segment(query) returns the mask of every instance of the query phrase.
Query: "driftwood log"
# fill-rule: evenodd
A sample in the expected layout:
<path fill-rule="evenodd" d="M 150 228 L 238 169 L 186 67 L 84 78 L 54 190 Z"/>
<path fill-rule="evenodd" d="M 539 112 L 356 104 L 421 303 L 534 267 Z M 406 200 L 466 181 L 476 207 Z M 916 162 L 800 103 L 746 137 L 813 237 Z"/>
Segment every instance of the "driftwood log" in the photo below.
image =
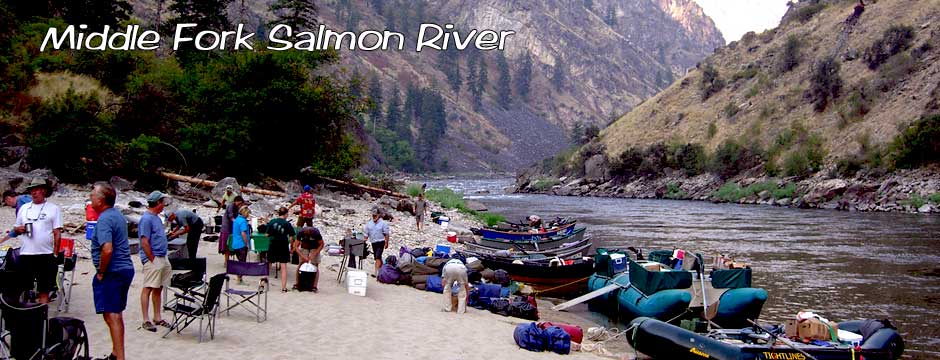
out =
<path fill-rule="evenodd" d="M 172 180 L 187 182 L 196 186 L 211 187 L 215 187 L 218 182 L 209 180 L 196 178 L 167 172 L 161 172 L 162 176 Z M 286 193 L 282 192 L 260 189 L 244 187 L 240 187 L 242 192 L 251 193 L 268 196 L 283 197 L 287 197 Z"/>
<path fill-rule="evenodd" d="M 367 192 L 374 196 L 379 197 L 386 195 L 397 198 L 409 198 L 408 195 L 384 189 L 363 185 L 352 182 L 325 177 L 319 176 L 317 177 L 324 182 L 329 183 L 342 187 L 352 188 L 363 192 Z"/>

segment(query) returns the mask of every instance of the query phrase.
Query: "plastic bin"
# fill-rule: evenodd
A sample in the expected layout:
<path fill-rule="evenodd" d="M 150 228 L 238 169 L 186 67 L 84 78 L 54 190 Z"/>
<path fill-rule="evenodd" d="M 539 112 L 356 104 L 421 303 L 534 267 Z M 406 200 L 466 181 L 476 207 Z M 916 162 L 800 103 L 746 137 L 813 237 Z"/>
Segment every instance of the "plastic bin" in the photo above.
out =
<path fill-rule="evenodd" d="M 347 289 L 349 293 L 354 295 L 361 296 L 366 296 L 367 280 L 368 276 L 366 272 L 362 271 L 354 270 L 348 270 L 346 275 L 347 283 Z"/>
<path fill-rule="evenodd" d="M 437 244 L 435 247 L 434 252 L 436 253 L 447 254 L 449 255 L 451 251 L 451 246 L 446 244 Z"/>
<path fill-rule="evenodd" d="M 96 225 L 97 221 L 87 221 L 86 224 L 86 239 L 90 241 L 93 237 L 95 233 Z"/>

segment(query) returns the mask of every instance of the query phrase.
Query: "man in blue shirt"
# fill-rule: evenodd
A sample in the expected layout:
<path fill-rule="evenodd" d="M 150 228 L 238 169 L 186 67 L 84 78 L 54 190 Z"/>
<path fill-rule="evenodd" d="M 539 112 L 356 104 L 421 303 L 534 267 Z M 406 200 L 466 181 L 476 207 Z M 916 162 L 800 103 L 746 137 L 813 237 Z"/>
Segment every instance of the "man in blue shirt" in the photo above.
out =
<path fill-rule="evenodd" d="M 107 182 L 97 182 L 89 196 L 93 209 L 100 215 L 91 243 L 91 250 L 93 263 L 97 270 L 92 283 L 96 313 L 102 314 L 109 330 L 112 341 L 112 352 L 108 359 L 125 360 L 123 311 L 126 307 L 128 291 L 134 276 L 134 269 L 131 259 L 127 231 L 127 221 L 119 211 L 113 208 L 116 200 L 116 190 Z"/>
<path fill-rule="evenodd" d="M 15 213 L 17 213 L 22 205 L 27 204 L 33 201 L 30 195 L 23 194 L 18 196 L 13 190 L 8 190 L 3 193 L 3 197 L 4 203 L 8 206 L 15 208 Z"/>
<path fill-rule="evenodd" d="M 377 209 L 373 209 L 372 214 L 372 220 L 365 225 L 365 239 L 370 242 L 374 253 L 375 265 L 375 273 L 371 276 L 375 277 L 383 264 L 382 257 L 384 250 L 389 247 L 389 225 L 380 216 L 380 211 Z"/>
<path fill-rule="evenodd" d="M 140 249 L 139 253 L 143 269 L 144 278 L 140 298 L 143 320 L 141 327 L 146 331 L 156 332 L 158 326 L 170 326 L 167 322 L 162 319 L 162 288 L 168 281 L 173 270 L 167 259 L 167 252 L 168 242 L 165 230 L 159 216 L 164 209 L 166 195 L 159 191 L 154 191 L 147 197 L 148 211 L 144 213 L 139 222 L 138 230 L 140 237 Z M 153 324 L 149 321 L 148 306 L 151 299 L 153 304 Z"/>

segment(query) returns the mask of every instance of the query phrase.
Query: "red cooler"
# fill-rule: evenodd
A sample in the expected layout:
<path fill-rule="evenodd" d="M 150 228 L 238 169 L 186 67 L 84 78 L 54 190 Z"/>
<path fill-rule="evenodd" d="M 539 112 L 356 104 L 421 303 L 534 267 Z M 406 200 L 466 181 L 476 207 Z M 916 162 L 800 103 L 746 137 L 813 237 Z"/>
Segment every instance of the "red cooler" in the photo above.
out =
<path fill-rule="evenodd" d="M 457 243 L 457 233 L 455 232 L 448 232 L 446 238 L 448 242 L 453 243 Z"/>

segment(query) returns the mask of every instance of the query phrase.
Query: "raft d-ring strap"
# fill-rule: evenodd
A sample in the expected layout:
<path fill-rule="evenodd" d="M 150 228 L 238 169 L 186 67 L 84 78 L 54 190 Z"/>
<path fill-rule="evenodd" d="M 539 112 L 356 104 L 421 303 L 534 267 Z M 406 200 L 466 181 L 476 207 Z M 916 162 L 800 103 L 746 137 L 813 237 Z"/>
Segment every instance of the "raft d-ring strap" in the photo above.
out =
<path fill-rule="evenodd" d="M 855 349 L 853 346 L 851 349 L 851 359 L 853 360 L 857 359 L 855 357 Z"/>

